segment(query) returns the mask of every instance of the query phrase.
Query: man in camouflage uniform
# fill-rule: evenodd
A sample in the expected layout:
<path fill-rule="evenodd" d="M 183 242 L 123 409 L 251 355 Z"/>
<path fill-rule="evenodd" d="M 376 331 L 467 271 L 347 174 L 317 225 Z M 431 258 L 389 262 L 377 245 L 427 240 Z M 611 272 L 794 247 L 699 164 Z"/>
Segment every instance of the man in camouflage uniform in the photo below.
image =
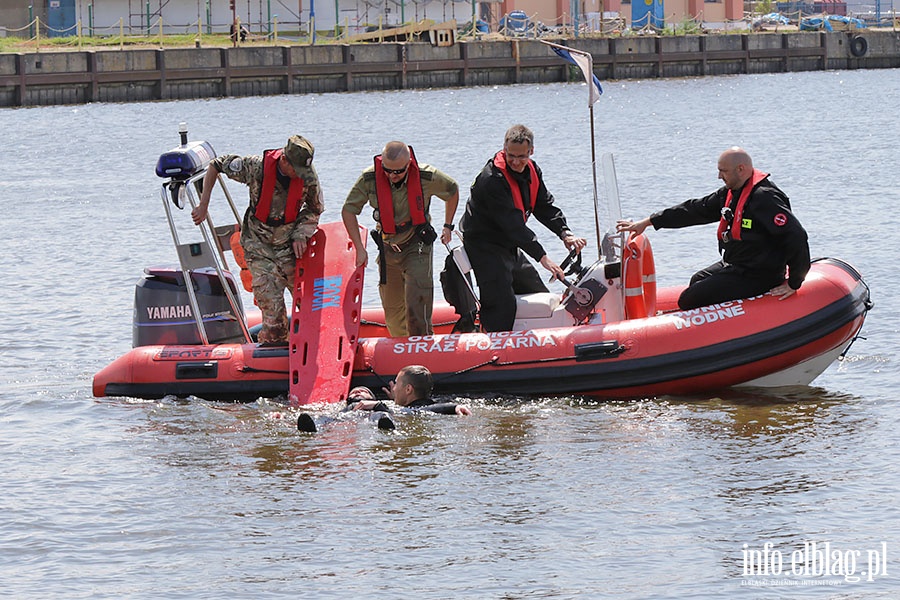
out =
<path fill-rule="evenodd" d="M 374 157 L 374 165 L 363 171 L 346 198 L 342 211 L 342 220 L 355 247 L 357 266 L 365 264 L 368 256 L 360 236 L 358 218 L 367 203 L 375 209 L 374 216 L 377 223 L 376 242 L 379 247 L 380 295 L 390 336 L 432 335 L 433 279 L 432 254 L 434 231 L 430 226 L 429 210 L 431 197 L 436 196 L 445 201 L 445 216 L 440 238 L 442 243 L 450 243 L 454 217 L 459 199 L 458 185 L 454 180 L 430 165 L 417 163 L 411 149 L 403 141 L 388 142 L 380 156 Z M 421 229 L 430 230 L 431 238 L 425 233 Z"/>
<path fill-rule="evenodd" d="M 223 155 L 211 161 L 205 176 L 199 206 L 192 211 L 193 221 L 198 224 L 206 218 L 211 192 L 219 172 L 249 187 L 250 203 L 241 227 L 241 242 L 253 281 L 252 288 L 255 301 L 262 313 L 262 328 L 258 336 L 259 344 L 282 345 L 287 344 L 289 332 L 284 296 L 285 287 L 293 293 L 296 260 L 305 252 L 308 240 L 315 232 L 324 206 L 316 172 L 312 164 L 314 149 L 311 143 L 300 135 L 293 135 L 283 149 L 265 151 L 262 156 Z"/>

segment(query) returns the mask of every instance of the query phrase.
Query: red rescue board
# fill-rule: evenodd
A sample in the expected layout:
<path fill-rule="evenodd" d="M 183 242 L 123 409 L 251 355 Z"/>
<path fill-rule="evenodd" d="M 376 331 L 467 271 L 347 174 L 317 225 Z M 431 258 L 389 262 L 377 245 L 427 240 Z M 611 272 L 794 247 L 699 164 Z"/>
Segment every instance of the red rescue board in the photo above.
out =
<path fill-rule="evenodd" d="M 307 250 L 297 264 L 293 297 L 289 351 L 289 397 L 292 405 L 344 402 L 349 392 L 354 357 L 359 333 L 364 272 L 365 266 L 356 268 L 354 247 L 341 222 L 322 224 L 309 242 Z M 361 227 L 361 238 L 365 244 L 367 236 L 365 229 Z"/>

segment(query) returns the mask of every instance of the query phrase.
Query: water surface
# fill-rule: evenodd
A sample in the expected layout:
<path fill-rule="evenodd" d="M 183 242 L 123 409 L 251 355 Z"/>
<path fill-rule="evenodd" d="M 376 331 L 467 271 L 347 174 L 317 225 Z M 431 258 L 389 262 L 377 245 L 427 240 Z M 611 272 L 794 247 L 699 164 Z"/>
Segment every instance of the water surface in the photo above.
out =
<path fill-rule="evenodd" d="M 593 239 L 591 149 L 585 87 L 574 84 L 31 108 L 0 111 L 5 163 L 0 188 L 8 204 L 0 219 L 7 241 L 0 266 L 0 365 L 0 454 L 4 463 L 0 568 L 5 593 L 15 598 L 273 598 L 303 596 L 319 598 L 893 598 L 900 567 L 897 375 L 896 256 L 896 120 L 887 99 L 900 96 L 900 70 L 824 72 L 607 83 L 595 114 L 597 151 L 615 153 L 624 214 L 635 217 L 717 188 L 715 159 L 726 146 L 743 145 L 786 193 L 811 236 L 812 255 L 844 258 L 864 272 L 876 304 L 857 343 L 808 388 L 594 403 L 575 398 L 468 398 L 475 411 L 471 418 L 424 416 L 405 420 L 389 435 L 364 422 L 343 421 L 314 436 L 297 434 L 284 406 L 270 401 L 239 405 L 174 400 L 93 399 L 91 375 L 130 348 L 133 289 L 144 267 L 175 262 L 153 168 L 158 155 L 176 145 L 179 120 L 221 152 L 251 153 L 282 145 L 289 134 L 301 133 L 313 141 L 327 207 L 323 221 L 337 220 L 343 196 L 386 141 L 401 138 L 467 188 L 511 124 L 523 121 L 536 131 L 536 159 L 575 232 Z M 678 283 L 715 259 L 714 226 L 651 233 L 661 285 Z M 789 557 L 813 543 L 859 561 L 827 576 L 792 575 Z M 748 552 L 763 552 L 771 568 L 775 550 L 784 556 L 782 577 L 745 573 Z M 856 581 L 870 554 L 886 548 L 887 572 Z M 365 302 L 377 303 L 374 268 L 368 269 Z M 540 239 L 560 260 L 565 251 L 543 228 Z M 216 204 L 214 215 L 226 222 L 225 206 Z"/>

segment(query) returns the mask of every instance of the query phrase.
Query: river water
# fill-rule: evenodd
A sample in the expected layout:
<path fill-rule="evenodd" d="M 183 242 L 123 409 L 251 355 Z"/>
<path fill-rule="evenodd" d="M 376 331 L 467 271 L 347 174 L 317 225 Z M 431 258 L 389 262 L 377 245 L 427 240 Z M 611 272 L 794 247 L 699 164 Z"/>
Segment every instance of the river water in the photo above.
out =
<path fill-rule="evenodd" d="M 810 235 L 812 255 L 848 259 L 867 277 L 875 304 L 857 343 L 808 388 L 592 403 L 573 398 L 471 398 L 473 417 L 409 417 L 391 434 L 364 422 L 340 422 L 314 436 L 297 434 L 284 406 L 272 401 L 241 404 L 91 397 L 91 375 L 130 348 L 133 288 L 145 266 L 175 262 L 153 171 L 157 156 L 177 144 L 177 122 L 188 122 L 192 139 L 208 139 L 218 152 L 256 153 L 300 132 L 313 141 L 327 206 L 323 221 L 338 220 L 342 197 L 384 142 L 399 137 L 467 188 L 510 124 L 525 122 L 536 131 L 536 158 L 575 231 L 593 240 L 587 89 L 575 84 L 6 109 L 0 112 L 3 154 L 0 193 L 7 203 L 0 222 L 7 239 L 0 268 L 0 456 L 4 469 L 0 519 L 0 576 L 4 595 L 17 598 L 746 598 L 894 598 L 900 574 L 900 429 L 896 276 L 897 116 L 890 98 L 900 97 L 900 70 L 870 70 L 606 83 L 595 113 L 597 151 L 615 154 L 624 214 L 634 217 L 716 188 L 716 157 L 726 146 L 743 145 L 788 195 Z M 715 259 L 714 226 L 651 233 L 661 285 L 675 284 Z M 377 302 L 374 270 L 368 269 L 365 303 Z M 561 260 L 563 247 L 541 228 L 541 240 Z M 241 206 L 246 192 L 232 185 Z"/>

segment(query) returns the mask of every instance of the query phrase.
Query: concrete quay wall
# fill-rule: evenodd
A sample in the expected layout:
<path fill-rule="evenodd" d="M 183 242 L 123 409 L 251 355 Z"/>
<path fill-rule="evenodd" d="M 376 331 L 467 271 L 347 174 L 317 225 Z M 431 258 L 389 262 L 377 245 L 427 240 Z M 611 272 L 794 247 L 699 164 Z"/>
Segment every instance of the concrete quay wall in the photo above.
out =
<path fill-rule="evenodd" d="M 580 80 L 581 75 L 536 40 L 470 41 L 439 47 L 416 42 L 344 45 L 108 50 L 0 54 L 0 107 L 211 98 L 216 97 L 455 87 Z M 559 42 L 592 53 L 596 75 L 603 80 L 845 69 L 900 67 L 900 33 L 892 31 L 865 31 L 861 32 L 807 32 L 580 39 Z"/>

